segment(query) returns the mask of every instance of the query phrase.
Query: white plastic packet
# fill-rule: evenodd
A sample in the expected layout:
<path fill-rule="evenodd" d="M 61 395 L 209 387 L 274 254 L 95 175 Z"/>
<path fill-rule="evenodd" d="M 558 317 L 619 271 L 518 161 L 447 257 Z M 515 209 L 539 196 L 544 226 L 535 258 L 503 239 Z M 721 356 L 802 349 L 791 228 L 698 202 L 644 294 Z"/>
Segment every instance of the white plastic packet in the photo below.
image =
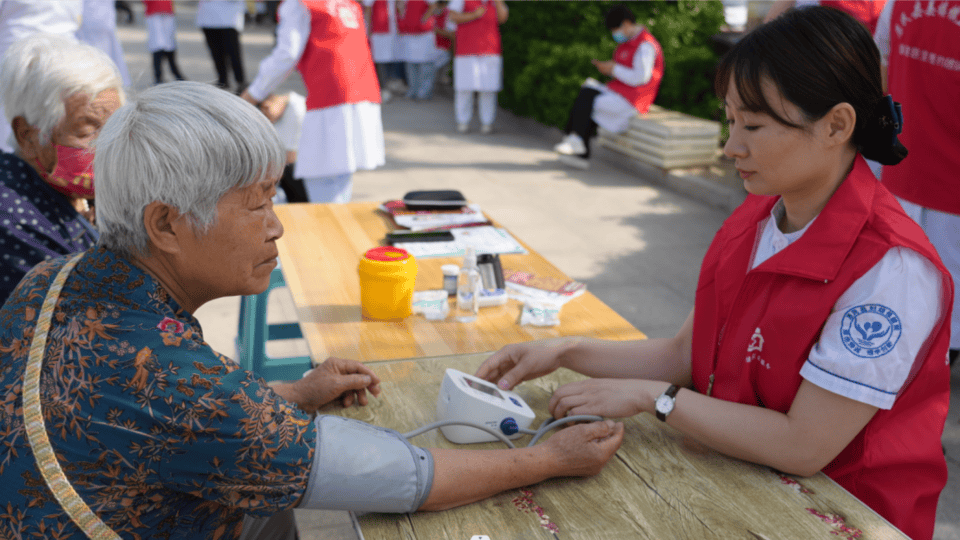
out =
<path fill-rule="evenodd" d="M 450 311 L 447 290 L 437 290 L 415 291 L 413 295 L 412 312 L 421 314 L 428 320 L 444 320 L 448 315 Z"/>
<path fill-rule="evenodd" d="M 526 301 L 523 306 L 520 321 L 520 325 L 543 326 L 556 326 L 560 324 L 560 312 L 562 304 L 546 301 Z"/>

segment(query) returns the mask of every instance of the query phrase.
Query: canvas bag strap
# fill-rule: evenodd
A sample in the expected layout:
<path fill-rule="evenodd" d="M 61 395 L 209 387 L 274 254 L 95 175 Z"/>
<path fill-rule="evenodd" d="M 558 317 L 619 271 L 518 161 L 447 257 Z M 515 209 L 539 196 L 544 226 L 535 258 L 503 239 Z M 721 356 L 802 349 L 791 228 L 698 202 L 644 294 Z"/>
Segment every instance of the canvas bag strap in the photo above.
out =
<path fill-rule="evenodd" d="M 46 295 L 37 323 L 29 354 L 23 386 L 23 415 L 29 443 L 37 465 L 47 485 L 63 508 L 73 521 L 87 537 L 93 540 L 120 540 L 119 536 L 98 518 L 72 487 L 58 461 L 49 439 L 41 409 L 40 390 L 40 377 L 45 349 L 52 316 L 63 286 L 69 274 L 84 254 L 80 253 L 70 259 L 59 272 Z"/>

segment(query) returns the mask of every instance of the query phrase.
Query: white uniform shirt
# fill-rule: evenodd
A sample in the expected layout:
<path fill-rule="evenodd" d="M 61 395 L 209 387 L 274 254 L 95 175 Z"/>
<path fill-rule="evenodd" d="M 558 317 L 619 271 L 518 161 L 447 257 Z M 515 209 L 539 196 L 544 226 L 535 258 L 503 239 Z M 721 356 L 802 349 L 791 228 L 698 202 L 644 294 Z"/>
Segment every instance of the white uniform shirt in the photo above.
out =
<path fill-rule="evenodd" d="M 896 247 L 889 250 L 879 262 L 851 285 L 839 298 L 825 324 L 819 341 L 812 349 L 800 372 L 803 378 L 833 393 L 883 409 L 890 409 L 909 375 L 917 357 L 941 316 L 941 279 L 938 271 L 927 259 L 910 249 Z M 801 230 L 785 235 L 777 226 L 785 211 L 782 200 L 776 204 L 764 225 L 751 267 L 755 268 L 802 236 L 813 221 Z M 893 347 L 881 354 L 859 354 L 846 345 L 844 336 L 848 334 L 856 338 L 873 340 Z"/>
<path fill-rule="evenodd" d="M 197 6 L 196 26 L 199 28 L 233 28 L 241 33 L 244 27 L 245 3 L 241 0 L 200 0 Z"/>
<path fill-rule="evenodd" d="M 375 63 L 387 63 L 403 60 L 400 40 L 398 39 L 398 35 L 396 15 L 396 4 L 395 0 L 387 0 L 388 26 L 388 31 L 385 33 L 373 33 L 371 21 L 367 21 L 367 27 L 370 38 L 372 56 Z M 363 6 L 372 8 L 374 0 L 363 0 Z"/>
<path fill-rule="evenodd" d="M 83 0 L 83 9 L 81 26 L 75 36 L 81 41 L 94 46 L 106 53 L 113 61 L 120 73 L 124 86 L 130 86 L 131 80 L 124 57 L 122 47 L 116 33 L 116 10 L 113 2 L 98 0 Z"/>

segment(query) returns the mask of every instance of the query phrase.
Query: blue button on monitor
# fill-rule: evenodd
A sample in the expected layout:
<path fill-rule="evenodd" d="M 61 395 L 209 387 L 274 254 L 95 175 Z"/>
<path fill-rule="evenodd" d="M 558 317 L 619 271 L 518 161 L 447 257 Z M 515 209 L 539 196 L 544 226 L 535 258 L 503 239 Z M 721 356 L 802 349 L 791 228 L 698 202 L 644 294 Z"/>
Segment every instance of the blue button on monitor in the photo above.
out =
<path fill-rule="evenodd" d="M 522 407 L 521 403 L 515 398 L 514 397 L 510 397 L 510 401 L 512 402 L 519 407 Z"/>

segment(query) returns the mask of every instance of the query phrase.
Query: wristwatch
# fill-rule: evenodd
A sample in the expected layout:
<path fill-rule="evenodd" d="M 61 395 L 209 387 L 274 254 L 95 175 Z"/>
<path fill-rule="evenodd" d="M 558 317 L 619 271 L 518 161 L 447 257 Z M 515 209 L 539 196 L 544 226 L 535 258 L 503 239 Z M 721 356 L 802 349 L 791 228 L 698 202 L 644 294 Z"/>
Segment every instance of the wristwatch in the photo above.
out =
<path fill-rule="evenodd" d="M 666 417 L 672 412 L 675 406 L 675 402 L 676 396 L 680 388 L 675 385 L 671 385 L 665 392 L 656 399 L 655 403 L 656 417 L 662 421 L 666 421 Z"/>

